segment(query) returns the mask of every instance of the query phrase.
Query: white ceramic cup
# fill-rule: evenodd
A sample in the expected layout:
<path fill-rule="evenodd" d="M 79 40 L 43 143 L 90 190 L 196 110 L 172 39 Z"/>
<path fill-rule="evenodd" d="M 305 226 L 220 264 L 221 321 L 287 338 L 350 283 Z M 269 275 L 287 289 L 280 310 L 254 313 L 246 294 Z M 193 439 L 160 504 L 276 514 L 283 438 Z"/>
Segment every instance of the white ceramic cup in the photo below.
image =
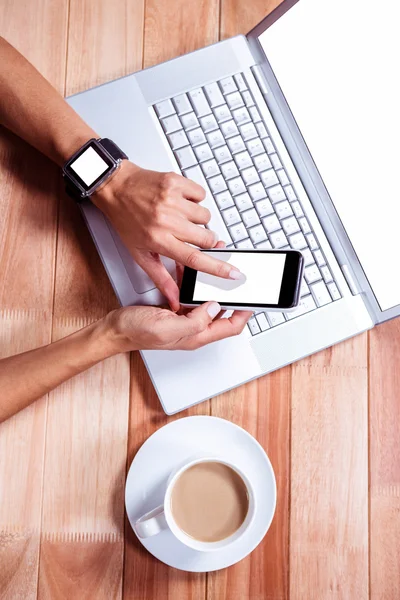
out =
<path fill-rule="evenodd" d="M 168 528 L 174 536 L 185 545 L 195 550 L 206 552 L 222 549 L 241 538 L 249 528 L 253 520 L 256 508 L 256 501 L 252 484 L 240 469 L 233 463 L 215 456 L 211 457 L 208 456 L 189 460 L 171 473 L 168 481 L 163 504 L 144 515 L 136 521 L 135 528 L 137 535 L 141 538 L 147 538 L 155 535 Z M 241 526 L 230 536 L 222 540 L 214 542 L 205 542 L 194 539 L 182 531 L 176 523 L 171 510 L 171 495 L 175 484 L 180 476 L 188 469 L 195 465 L 204 462 L 216 462 L 228 466 L 238 474 L 246 485 L 248 495 L 249 503 L 248 511 L 245 519 Z"/>

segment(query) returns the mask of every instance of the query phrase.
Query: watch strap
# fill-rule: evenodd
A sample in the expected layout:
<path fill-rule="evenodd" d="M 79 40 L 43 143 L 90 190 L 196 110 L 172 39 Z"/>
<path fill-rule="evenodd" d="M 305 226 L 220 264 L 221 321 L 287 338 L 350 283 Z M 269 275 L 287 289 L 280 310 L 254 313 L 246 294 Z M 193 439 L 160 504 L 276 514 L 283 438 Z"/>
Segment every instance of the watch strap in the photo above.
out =
<path fill-rule="evenodd" d="M 102 138 L 98 140 L 99 142 L 103 147 L 115 160 L 121 159 L 128 159 L 128 157 L 111 139 L 107 138 Z"/>

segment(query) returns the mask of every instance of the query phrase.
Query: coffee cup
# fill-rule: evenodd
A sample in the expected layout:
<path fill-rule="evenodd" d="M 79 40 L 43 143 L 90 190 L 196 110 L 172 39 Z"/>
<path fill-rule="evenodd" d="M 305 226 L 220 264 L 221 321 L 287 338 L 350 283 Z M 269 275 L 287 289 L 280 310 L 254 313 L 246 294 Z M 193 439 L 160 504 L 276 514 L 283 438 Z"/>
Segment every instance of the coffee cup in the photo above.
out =
<path fill-rule="evenodd" d="M 252 484 L 243 472 L 234 463 L 216 456 L 202 456 L 187 461 L 170 473 L 164 496 L 163 504 L 144 515 L 135 522 L 136 533 L 141 538 L 148 538 L 168 529 L 181 542 L 193 550 L 207 552 L 222 549 L 243 537 L 253 521 L 256 508 L 256 501 Z"/>

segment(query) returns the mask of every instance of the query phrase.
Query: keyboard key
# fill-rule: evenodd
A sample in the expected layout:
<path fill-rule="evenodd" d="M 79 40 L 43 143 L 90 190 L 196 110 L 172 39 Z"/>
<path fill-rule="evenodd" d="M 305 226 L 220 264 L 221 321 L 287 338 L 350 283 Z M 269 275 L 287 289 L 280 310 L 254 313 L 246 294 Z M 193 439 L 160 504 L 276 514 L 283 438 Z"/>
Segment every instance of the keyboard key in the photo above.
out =
<path fill-rule="evenodd" d="M 225 145 L 225 141 L 223 136 L 220 130 L 216 130 L 212 132 L 207 134 L 206 136 L 211 148 L 214 148 L 218 146 Z"/>
<path fill-rule="evenodd" d="M 267 235 L 262 225 L 258 225 L 249 229 L 249 234 L 253 243 L 256 244 L 259 249 L 258 243 L 259 244 L 267 240 Z"/>
<path fill-rule="evenodd" d="M 307 242 L 304 236 L 301 232 L 299 232 L 289 237 L 289 242 L 291 247 L 296 250 L 301 250 L 305 248 L 307 248 Z"/>
<path fill-rule="evenodd" d="M 305 314 L 311 311 L 316 309 L 317 307 L 313 298 L 311 295 L 309 295 L 302 298 L 297 309 L 293 312 L 287 313 L 288 320 L 291 320 L 295 318 Z"/>
<path fill-rule="evenodd" d="M 262 220 L 264 227 L 268 233 L 270 233 L 275 231 L 280 230 L 280 224 L 278 219 L 275 214 L 271 214 L 271 215 L 264 217 Z"/>
<path fill-rule="evenodd" d="M 266 315 L 271 327 L 274 327 L 283 323 L 285 323 L 285 318 L 282 312 L 267 312 Z"/>
<path fill-rule="evenodd" d="M 176 114 L 168 116 L 160 120 L 164 129 L 165 133 L 169 134 L 182 128 L 182 126 L 177 115 Z"/>
<path fill-rule="evenodd" d="M 200 118 L 199 120 L 202 128 L 205 133 L 218 129 L 218 125 L 214 116 L 215 115 L 207 115 L 205 116 Z"/>
<path fill-rule="evenodd" d="M 308 284 L 314 283 L 315 282 L 321 279 L 321 274 L 318 268 L 315 264 L 314 264 L 307 267 L 305 268 L 304 273 L 305 278 Z"/>
<path fill-rule="evenodd" d="M 260 224 L 260 220 L 258 215 L 255 209 L 253 208 L 247 211 L 243 212 L 242 212 L 241 216 L 244 223 L 247 229 L 249 229 L 254 226 Z M 258 240 L 261 241 L 263 240 Z"/>
<path fill-rule="evenodd" d="M 268 132 L 263 122 L 259 122 L 255 124 L 257 125 L 256 126 L 258 133 L 261 138 L 265 138 L 268 137 Z"/>
<path fill-rule="evenodd" d="M 269 329 L 271 327 L 270 326 L 267 320 L 265 313 L 260 313 L 256 315 L 256 319 L 261 330 L 261 331 L 265 331 Z"/>
<path fill-rule="evenodd" d="M 197 164 L 197 160 L 191 147 L 190 146 L 186 146 L 177 150 L 175 153 L 181 169 L 185 169 Z"/>
<path fill-rule="evenodd" d="M 260 176 L 262 180 L 265 187 L 268 188 L 277 184 L 278 182 L 279 184 L 278 179 L 274 170 L 272 169 L 268 169 L 270 170 L 263 171 Z M 285 197 L 283 193 L 283 197 L 279 198 L 279 200 L 281 200 L 285 199 Z M 278 198 L 277 199 L 272 201 L 279 201 L 278 200 Z M 272 200 L 270 193 L 269 195 L 271 199 Z"/>
<path fill-rule="evenodd" d="M 180 129 L 180 131 L 173 133 L 168 136 L 172 147 L 175 151 L 176 150 L 184 146 L 189 145 L 189 141 L 184 131 Z"/>
<path fill-rule="evenodd" d="M 214 154 L 215 158 L 219 164 L 223 163 L 232 159 L 232 156 L 227 146 L 225 145 L 220 147 L 219 147 L 214 150 Z"/>
<path fill-rule="evenodd" d="M 317 305 L 320 307 L 332 302 L 331 296 L 330 295 L 328 289 L 323 281 L 310 285 L 310 289 L 315 300 Z"/>
<path fill-rule="evenodd" d="M 234 206 L 230 208 L 225 210 L 221 213 L 225 222 L 227 226 L 231 226 L 236 224 L 237 223 L 241 222 L 241 219 L 238 211 L 236 207 Z M 247 235 L 243 237 L 247 237 Z M 235 238 L 233 238 L 236 242 Z"/>
<path fill-rule="evenodd" d="M 340 299 L 341 297 L 340 293 L 335 283 L 334 284 L 333 282 L 328 284 L 328 288 L 332 297 L 332 298 L 334 301 Z"/>
<path fill-rule="evenodd" d="M 221 130 L 225 138 L 231 137 L 238 134 L 238 130 L 236 125 L 234 121 L 233 120 L 229 120 L 221 123 Z"/>
<path fill-rule="evenodd" d="M 314 258 L 309 248 L 306 248 L 301 251 L 304 258 L 304 262 L 305 266 L 310 266 L 308 265 L 314 264 Z"/>
<path fill-rule="evenodd" d="M 205 138 L 204 134 L 200 128 L 196 128 L 198 129 L 188 131 L 187 134 L 188 137 L 192 146 L 195 146 L 202 143 L 206 142 L 206 138 Z"/>
<path fill-rule="evenodd" d="M 243 181 L 241 177 L 237 177 L 228 181 L 228 186 L 233 196 L 244 193 L 246 190 L 246 188 Z"/>
<path fill-rule="evenodd" d="M 238 92 L 234 92 L 232 93 L 227 95 L 226 97 L 226 101 L 230 109 L 233 109 L 244 106 L 244 103 L 241 94 Z"/>
<path fill-rule="evenodd" d="M 270 158 L 273 166 L 275 170 L 281 169 L 282 167 L 279 157 L 276 153 L 274 153 L 270 155 Z"/>
<path fill-rule="evenodd" d="M 267 240 L 263 242 L 262 242 L 259 244 L 256 245 L 257 249 L 268 250 L 272 250 L 272 246 L 270 242 Z"/>
<path fill-rule="evenodd" d="M 275 204 L 275 210 L 279 218 L 280 219 L 284 219 L 293 215 L 293 212 L 290 205 L 288 201 L 285 201 Z"/>
<path fill-rule="evenodd" d="M 216 195 L 215 198 L 217 204 L 220 210 L 222 210 L 230 207 L 234 205 L 234 202 L 232 197 L 229 191 L 227 190 L 226 190 Z"/>
<path fill-rule="evenodd" d="M 264 171 L 262 170 L 270 169 L 272 166 L 271 162 L 267 154 L 264 152 L 265 153 L 254 156 L 253 160 L 256 167 L 259 172 Z M 251 143 L 250 141 L 249 144 Z"/>
<path fill-rule="evenodd" d="M 243 212 L 241 211 L 247 210 L 253 208 L 253 204 L 251 199 L 248 193 L 247 192 L 242 194 L 235 196 L 235 203 L 239 211 Z"/>
<path fill-rule="evenodd" d="M 294 201 L 297 199 L 293 189 L 292 186 L 285 186 L 284 190 L 287 197 L 290 201 Z"/>
<path fill-rule="evenodd" d="M 286 237 L 283 231 L 279 230 L 272 233 L 269 236 L 270 241 L 274 249 L 278 249 L 282 248 L 287 245 L 288 242 Z"/>
<path fill-rule="evenodd" d="M 234 75 L 234 78 L 239 90 L 242 91 L 247 89 L 247 86 L 245 81 L 243 75 L 239 73 L 239 74 Z"/>
<path fill-rule="evenodd" d="M 194 112 L 191 112 L 181 116 L 181 122 L 183 126 L 186 130 L 188 129 L 192 129 L 199 126 L 199 122 Z"/>
<path fill-rule="evenodd" d="M 245 150 L 245 145 L 241 137 L 240 136 L 236 136 L 227 140 L 227 143 L 230 149 L 230 150 L 233 154 Z"/>
<path fill-rule="evenodd" d="M 231 162 L 223 163 L 221 166 L 221 170 L 226 180 L 227 179 L 231 179 L 231 178 L 239 176 L 239 172 L 234 161 L 229 161 Z"/>
<path fill-rule="evenodd" d="M 260 138 L 256 137 L 251 140 L 247 143 L 247 147 L 250 154 L 253 157 L 262 153 L 266 158 L 267 156 L 264 152 L 264 148 Z M 259 169 L 262 170 L 264 169 Z"/>
<path fill-rule="evenodd" d="M 281 224 L 286 234 L 287 235 L 291 235 L 298 232 L 300 229 L 299 225 L 295 217 L 291 217 L 284 219 Z"/>
<path fill-rule="evenodd" d="M 332 279 L 332 275 L 328 267 L 327 266 L 323 266 L 322 268 L 321 266 L 321 271 L 324 281 L 327 283 L 331 282 L 333 278 Z"/>
<path fill-rule="evenodd" d="M 221 89 L 224 95 L 226 95 L 237 90 L 238 89 L 232 77 L 228 77 L 223 79 L 219 82 L 219 84 Z"/>
<path fill-rule="evenodd" d="M 214 109 L 214 114 L 218 122 L 219 123 L 227 120 L 232 118 L 231 112 L 226 104 L 224 104 Z"/>
<path fill-rule="evenodd" d="M 195 112 L 198 117 L 200 117 L 211 113 L 211 109 L 205 96 L 203 91 L 200 87 L 199 89 L 193 90 L 189 92 L 189 96 L 193 106 Z"/>
<path fill-rule="evenodd" d="M 230 230 L 230 234 L 235 243 L 247 238 L 248 236 L 247 230 L 242 222 L 240 222 L 235 225 L 230 227 L 229 230 Z"/>
<path fill-rule="evenodd" d="M 272 154 L 275 153 L 275 149 L 270 138 L 268 137 L 264 139 L 263 138 L 263 142 L 266 150 L 268 154 Z M 261 134 L 260 137 L 262 137 Z"/>
<path fill-rule="evenodd" d="M 227 189 L 227 187 L 225 181 L 221 175 L 218 175 L 208 180 L 211 190 L 213 194 L 216 194 Z"/>
<path fill-rule="evenodd" d="M 266 196 L 266 193 L 264 187 L 261 182 L 254 184 L 251 186 L 249 186 L 248 191 L 250 195 L 254 202 L 255 201 L 260 200 Z"/>
<path fill-rule="evenodd" d="M 312 251 L 318 249 L 318 244 L 313 234 L 307 234 L 306 237 L 308 244 Z"/>
<path fill-rule="evenodd" d="M 258 110 L 255 106 L 253 106 L 249 108 L 249 112 L 252 119 L 254 123 L 259 122 L 261 119 L 261 117 Z"/>
<path fill-rule="evenodd" d="M 184 93 L 173 98 L 173 102 L 177 111 L 178 115 L 181 115 L 193 111 L 192 106 L 188 98 L 186 93 Z"/>
<path fill-rule="evenodd" d="M 254 249 L 254 245 L 253 244 L 249 238 L 246 239 L 241 241 L 236 244 L 236 248 L 239 249 Z"/>
<path fill-rule="evenodd" d="M 251 121 L 250 115 L 246 107 L 242 107 L 237 109 L 232 112 L 232 115 L 237 125 L 242 125 Z"/>
<path fill-rule="evenodd" d="M 249 140 L 253 138 L 257 137 L 257 131 L 253 123 L 247 123 L 245 124 L 240 126 L 241 135 L 245 141 Z"/>
<path fill-rule="evenodd" d="M 276 171 L 279 178 L 281 185 L 286 185 L 290 183 L 286 173 L 283 169 L 280 169 Z"/>
<path fill-rule="evenodd" d="M 252 335 L 256 335 L 261 332 L 261 330 L 255 317 L 252 317 L 248 322 L 248 326 Z"/>
<path fill-rule="evenodd" d="M 314 256 L 316 263 L 317 261 L 318 266 L 321 266 L 325 264 L 325 259 L 321 251 L 319 249 L 314 252 Z"/>
<path fill-rule="evenodd" d="M 190 179 L 194 181 L 204 188 L 206 192 L 206 197 L 200 204 L 210 210 L 211 216 L 210 220 L 207 225 L 209 229 L 217 233 L 219 239 L 224 241 L 229 245 L 231 242 L 231 238 L 228 229 L 227 229 L 220 213 L 216 208 L 214 199 L 210 192 L 210 182 L 219 178 L 224 186 L 225 190 L 226 186 L 222 176 L 218 176 L 210 180 L 206 180 L 199 165 L 190 168 L 185 171 L 185 175 Z M 217 189 L 216 193 L 223 190 Z M 215 188 L 220 187 L 215 184 Z"/>
<path fill-rule="evenodd" d="M 225 102 L 217 83 L 214 82 L 205 86 L 204 85 L 204 90 L 209 102 L 210 106 L 213 107 L 219 106 Z"/>
<path fill-rule="evenodd" d="M 299 202 L 297 201 L 296 201 L 292 203 L 292 208 L 296 217 L 299 218 L 303 216 L 304 214 L 301 206 Z"/>
<path fill-rule="evenodd" d="M 215 160 L 216 159 L 214 159 L 201 163 L 201 166 L 204 174 L 207 178 L 212 177 L 219 174 L 220 170 Z"/>
<path fill-rule="evenodd" d="M 249 154 L 246 150 L 243 152 L 239 153 L 234 156 L 234 159 L 239 169 L 244 169 L 253 166 L 253 163 Z"/>
<path fill-rule="evenodd" d="M 259 179 L 258 173 L 254 167 L 249 167 L 249 168 L 242 170 L 242 172 L 241 173 L 246 185 L 248 186 L 260 180 Z"/>
<path fill-rule="evenodd" d="M 262 217 L 272 214 L 274 214 L 274 209 L 269 199 L 265 198 L 255 203 L 255 206 L 261 218 Z"/>
<path fill-rule="evenodd" d="M 310 291 L 308 286 L 303 276 L 302 278 L 300 291 L 300 295 L 303 296 L 310 294 Z"/>
<path fill-rule="evenodd" d="M 268 189 L 268 195 L 272 202 L 275 203 L 282 201 L 286 199 L 282 186 L 278 185 L 275 186 Z M 263 173 L 269 174 L 269 170 Z M 266 185 L 265 181 L 263 185 Z M 272 176 L 271 174 L 271 178 L 272 180 Z"/>
<path fill-rule="evenodd" d="M 210 146 L 206 143 L 199 146 L 194 147 L 194 151 L 197 157 L 197 158 L 200 162 L 208 160 L 213 158 L 213 155 Z"/>
<path fill-rule="evenodd" d="M 310 233 L 311 231 L 311 229 L 307 219 L 304 217 L 302 217 L 298 219 L 298 222 L 304 234 Z"/>
<path fill-rule="evenodd" d="M 160 119 L 173 114 L 175 113 L 175 110 L 172 103 L 170 99 L 169 99 L 162 101 L 155 104 L 155 109 L 157 113 L 157 114 Z"/>

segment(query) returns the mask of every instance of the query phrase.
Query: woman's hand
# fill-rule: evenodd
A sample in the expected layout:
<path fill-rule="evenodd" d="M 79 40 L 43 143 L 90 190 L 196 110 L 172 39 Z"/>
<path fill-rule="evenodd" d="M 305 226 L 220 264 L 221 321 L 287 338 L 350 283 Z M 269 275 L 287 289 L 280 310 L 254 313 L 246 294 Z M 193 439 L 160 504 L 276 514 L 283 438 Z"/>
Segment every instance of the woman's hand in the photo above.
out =
<path fill-rule="evenodd" d="M 206 225 L 210 219 L 210 212 L 200 204 L 206 195 L 203 188 L 194 182 L 174 173 L 160 173 L 143 169 L 127 161 L 123 161 L 122 165 L 114 177 L 91 198 L 113 224 L 121 238 L 135 260 L 145 271 L 168 300 L 173 310 L 179 310 L 179 291 L 177 285 L 160 260 L 160 254 L 173 259 L 177 262 L 195 269 L 225 278 L 240 279 L 242 274 L 236 267 L 208 256 L 189 244 L 202 248 L 213 248 L 218 240 L 215 233 L 198 225 Z"/>
<path fill-rule="evenodd" d="M 171 311 L 154 307 L 126 307 L 110 313 L 105 319 L 105 324 L 109 332 L 110 352 L 115 353 L 136 350 L 152 349 L 175 350 L 193 350 L 212 342 L 240 334 L 243 330 L 252 313 L 247 311 L 235 311 L 230 318 L 215 318 L 221 315 L 221 306 L 215 302 L 208 302 L 198 307 L 179 315 Z"/>

